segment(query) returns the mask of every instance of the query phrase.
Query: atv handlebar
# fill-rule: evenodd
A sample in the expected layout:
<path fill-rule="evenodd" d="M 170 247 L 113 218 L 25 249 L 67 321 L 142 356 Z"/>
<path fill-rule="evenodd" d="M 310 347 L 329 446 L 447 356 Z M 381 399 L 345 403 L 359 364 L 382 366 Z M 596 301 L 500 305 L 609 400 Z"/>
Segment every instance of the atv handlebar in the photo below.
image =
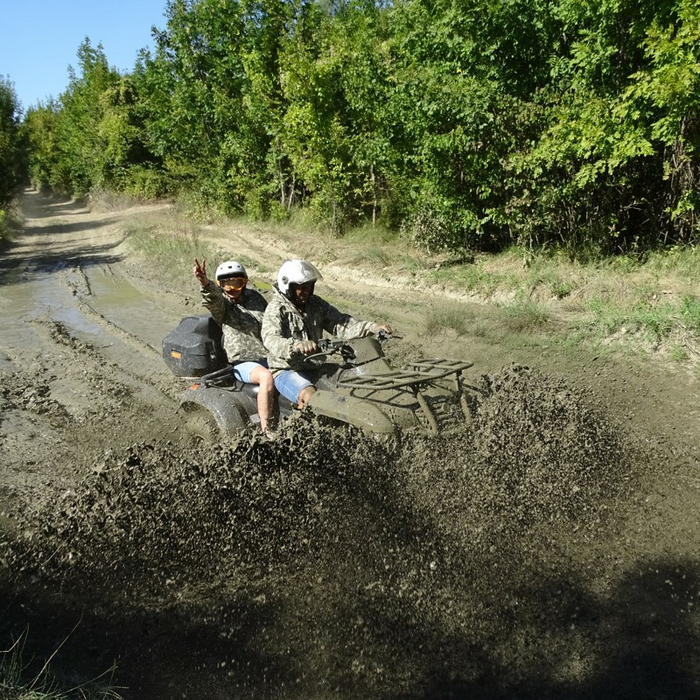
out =
<path fill-rule="evenodd" d="M 334 354 L 340 354 L 345 362 L 352 361 L 355 357 L 355 350 L 345 341 L 323 338 L 316 342 L 319 351 L 305 357 L 305 361 L 312 361 L 312 365 L 316 361 L 321 360 L 325 361 L 325 358 Z"/>
<path fill-rule="evenodd" d="M 309 362 L 310 365 L 320 367 L 330 355 L 339 354 L 345 363 L 351 363 L 356 357 L 355 351 L 349 343 L 362 337 L 358 336 L 349 340 L 325 338 L 316 341 L 318 351 L 310 355 L 304 357 L 304 362 Z M 233 374 L 235 366 L 244 362 L 257 362 L 260 358 L 240 358 L 228 364 L 223 368 L 201 376 L 198 383 L 204 388 L 214 385 Z M 381 343 L 393 338 L 399 339 L 401 337 L 381 329 L 373 335 Z"/>
<path fill-rule="evenodd" d="M 320 365 L 328 357 L 335 354 L 340 354 L 344 362 L 350 362 L 355 359 L 356 355 L 355 351 L 349 343 L 362 337 L 358 336 L 347 340 L 324 338 L 316 341 L 318 351 L 305 357 L 303 361 L 310 361 L 310 364 Z M 381 343 L 385 342 L 390 339 L 400 337 L 381 329 L 374 334 L 376 339 Z"/>

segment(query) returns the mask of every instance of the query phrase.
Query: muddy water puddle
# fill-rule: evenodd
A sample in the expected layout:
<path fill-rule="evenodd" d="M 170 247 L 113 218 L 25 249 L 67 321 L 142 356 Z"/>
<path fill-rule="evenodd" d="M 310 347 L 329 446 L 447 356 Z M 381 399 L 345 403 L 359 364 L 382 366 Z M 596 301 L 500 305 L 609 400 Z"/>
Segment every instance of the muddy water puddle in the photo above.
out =
<path fill-rule="evenodd" d="M 132 285 L 125 279 L 90 270 L 88 277 L 91 293 L 89 301 L 91 307 L 118 326 L 127 330 L 153 347 L 160 349 L 165 327 L 176 324 L 164 318 L 161 306 L 158 302 L 158 289 L 154 287 L 152 295 L 146 295 Z"/>
<path fill-rule="evenodd" d="M 7 284 L 0 286 L 0 326 L 2 330 L 2 344 L 10 347 L 19 348 L 36 346 L 37 340 L 32 321 L 44 319 L 62 322 L 76 331 L 104 340 L 103 332 L 99 325 L 84 316 L 76 307 L 76 301 L 71 290 L 62 280 L 60 276 L 48 275 L 37 279 L 25 280 L 17 284 Z"/>
<path fill-rule="evenodd" d="M 10 362 L 8 356 L 23 352 L 27 348 L 37 348 L 41 345 L 36 322 L 59 323 L 71 335 L 79 338 L 104 352 L 105 356 L 113 361 L 120 362 L 133 351 L 123 347 L 131 339 L 143 349 L 152 348 L 154 358 L 159 354 L 162 338 L 173 324 L 172 319 L 165 318 L 156 300 L 145 295 L 125 280 L 97 268 L 91 268 L 86 275 L 63 269 L 49 274 L 41 273 L 35 278 L 25 277 L 0 286 L 0 350 L 5 347 L 8 352 L 0 353 L 0 361 Z"/>

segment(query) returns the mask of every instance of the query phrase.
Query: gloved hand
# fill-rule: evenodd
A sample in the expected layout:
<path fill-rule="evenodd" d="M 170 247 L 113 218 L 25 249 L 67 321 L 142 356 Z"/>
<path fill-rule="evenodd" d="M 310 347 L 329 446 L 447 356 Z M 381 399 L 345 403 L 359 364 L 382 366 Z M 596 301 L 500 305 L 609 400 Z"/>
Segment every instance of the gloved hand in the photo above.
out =
<path fill-rule="evenodd" d="M 294 347 L 295 352 L 304 355 L 309 355 L 315 353 L 318 349 L 316 342 L 312 340 L 302 340 L 295 342 Z"/>

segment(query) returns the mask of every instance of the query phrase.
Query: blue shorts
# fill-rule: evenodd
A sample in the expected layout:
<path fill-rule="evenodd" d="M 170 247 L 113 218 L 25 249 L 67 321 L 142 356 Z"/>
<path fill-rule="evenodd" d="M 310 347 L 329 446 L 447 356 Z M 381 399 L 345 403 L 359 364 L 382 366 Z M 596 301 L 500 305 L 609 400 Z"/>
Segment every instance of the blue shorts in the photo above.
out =
<path fill-rule="evenodd" d="M 233 374 L 236 379 L 245 383 L 251 383 L 250 375 L 257 367 L 262 366 L 267 368 L 267 360 L 263 358 L 258 361 L 252 362 L 254 361 L 243 362 L 239 364 L 235 364 L 233 368 Z"/>
<path fill-rule="evenodd" d="M 274 381 L 276 387 L 280 394 L 294 404 L 298 404 L 299 399 L 299 395 L 306 387 L 313 386 L 314 382 L 306 374 L 291 370 L 284 370 L 275 376 Z"/>

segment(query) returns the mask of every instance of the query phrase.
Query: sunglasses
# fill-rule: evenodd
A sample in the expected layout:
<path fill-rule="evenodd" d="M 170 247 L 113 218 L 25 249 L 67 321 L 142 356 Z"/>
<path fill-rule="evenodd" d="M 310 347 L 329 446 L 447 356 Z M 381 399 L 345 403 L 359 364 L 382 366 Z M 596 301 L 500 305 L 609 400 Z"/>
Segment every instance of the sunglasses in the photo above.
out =
<path fill-rule="evenodd" d="M 225 289 L 232 289 L 237 291 L 242 289 L 246 286 L 247 280 L 246 278 L 226 278 L 219 281 L 220 286 Z"/>

